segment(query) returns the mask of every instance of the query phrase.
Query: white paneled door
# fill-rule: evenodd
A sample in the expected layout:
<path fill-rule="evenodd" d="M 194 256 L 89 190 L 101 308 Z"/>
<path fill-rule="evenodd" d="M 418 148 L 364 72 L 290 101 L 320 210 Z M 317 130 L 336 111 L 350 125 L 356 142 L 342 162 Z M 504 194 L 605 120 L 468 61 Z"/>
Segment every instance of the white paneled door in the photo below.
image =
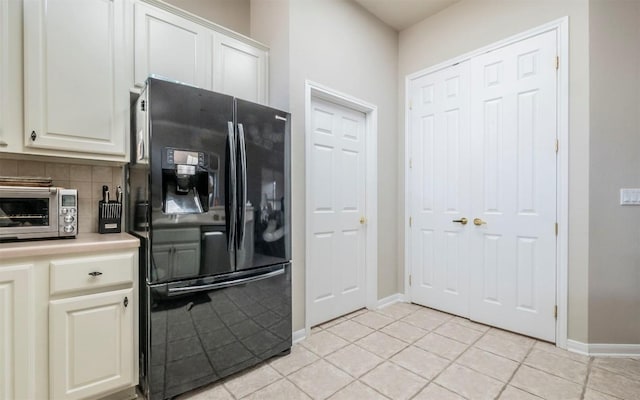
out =
<path fill-rule="evenodd" d="M 411 213 L 416 225 L 412 226 L 411 281 L 412 301 L 470 318 L 477 321 L 549 341 L 555 341 L 556 267 L 556 170 L 557 106 L 556 31 L 550 31 L 471 58 L 469 61 L 418 78 L 411 87 L 412 179 Z M 463 85 L 450 84 L 454 76 Z M 452 92 L 461 100 L 455 104 Z"/>
<path fill-rule="evenodd" d="M 468 110 L 468 61 L 433 73 L 412 82 L 411 141 L 412 174 L 411 191 L 413 208 L 411 245 L 414 250 L 412 261 L 412 301 L 463 316 L 468 316 L 468 230 L 464 223 L 469 216 L 470 202 L 470 176 Z"/>
<path fill-rule="evenodd" d="M 471 59 L 471 124 L 474 128 L 472 143 L 472 216 L 482 220 L 479 225 L 470 226 L 473 230 L 470 253 L 475 261 L 469 277 L 475 284 L 470 287 L 470 314 L 479 321 L 550 341 L 555 341 L 556 245 L 555 227 L 556 213 L 556 31 L 551 31 Z"/>
<path fill-rule="evenodd" d="M 307 163 L 310 193 L 309 238 L 309 256 L 307 264 L 309 299 L 309 324 L 313 326 L 366 306 L 365 255 L 366 238 L 365 171 L 365 114 L 327 101 L 312 98 L 311 107 L 310 158 Z"/>

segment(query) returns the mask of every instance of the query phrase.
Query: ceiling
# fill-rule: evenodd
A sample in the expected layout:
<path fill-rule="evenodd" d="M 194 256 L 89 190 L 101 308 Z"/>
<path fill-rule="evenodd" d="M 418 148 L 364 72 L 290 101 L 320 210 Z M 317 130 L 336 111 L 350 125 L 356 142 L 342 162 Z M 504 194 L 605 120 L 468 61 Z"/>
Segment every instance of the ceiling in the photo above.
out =
<path fill-rule="evenodd" d="M 404 29 L 446 8 L 460 0 L 354 0 L 385 23 L 399 31 Z"/>

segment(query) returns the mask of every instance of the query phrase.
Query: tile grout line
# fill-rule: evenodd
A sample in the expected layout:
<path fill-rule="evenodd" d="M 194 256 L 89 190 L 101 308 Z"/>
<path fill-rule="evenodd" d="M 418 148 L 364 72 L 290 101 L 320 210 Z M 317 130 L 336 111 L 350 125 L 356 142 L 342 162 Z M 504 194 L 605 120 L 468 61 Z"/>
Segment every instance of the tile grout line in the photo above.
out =
<path fill-rule="evenodd" d="M 589 360 L 587 368 L 587 372 L 584 381 L 581 394 L 580 399 L 583 400 L 586 393 L 588 383 L 591 373 L 593 366 L 594 361 L 594 357 L 589 357 Z"/>
<path fill-rule="evenodd" d="M 357 344 L 334 333 L 329 331 L 329 329 L 342 323 L 342 322 L 351 321 L 358 324 L 372 329 L 372 332 L 356 340 L 360 340 L 371 335 L 379 330 L 353 320 L 353 319 L 365 314 L 368 312 L 376 312 L 365 308 L 357 311 L 350 314 L 358 314 L 351 317 L 347 315 L 336 318 L 321 325 L 325 325 L 341 318 L 346 319 L 343 321 L 337 322 L 326 328 L 321 328 L 320 325 L 314 327 L 333 335 L 343 340 L 349 344 L 338 348 L 323 356 L 304 346 L 309 351 L 313 354 L 319 357 L 319 359 L 324 361 L 333 366 L 353 379 L 352 381 L 333 392 L 326 398 L 328 398 L 334 395 L 338 392 L 356 381 L 370 388 L 385 397 L 384 395 L 360 380 L 360 377 L 356 378 L 325 358 L 345 348 L 351 344 L 355 345 L 363 350 L 372 353 L 368 350 L 363 348 Z M 290 382 L 308 396 L 312 397 L 292 381 Z M 396 320 L 393 321 L 380 327 L 381 329 L 395 322 Z M 382 362 L 376 365 L 373 369 L 385 362 L 384 357 Z M 308 366 L 309 365 L 302 367 L 294 372 L 292 374 Z M 393 318 L 380 313 L 378 313 L 388 318 L 393 319 Z M 288 377 L 284 377 L 289 381 Z M 313 362 L 319 361 L 317 360 Z"/>
<path fill-rule="evenodd" d="M 364 348 L 355 342 L 342 338 L 342 339 L 346 340 L 351 344 L 365 351 L 380 357 L 382 361 L 366 372 L 362 375 L 356 378 L 351 382 L 330 395 L 329 397 L 333 396 L 341 390 L 350 385 L 354 382 L 358 382 L 377 393 L 386 398 L 389 397 L 362 381 L 360 379 L 374 369 L 383 364 L 391 357 L 397 353 L 392 354 L 389 358 L 384 358 Z M 356 340 L 359 341 L 377 332 L 381 333 L 398 340 L 405 344 L 407 343 L 392 336 L 380 331 L 381 329 L 398 321 L 399 319 L 378 313 L 394 320 L 393 321 L 380 327 L 378 330 L 371 327 L 358 322 L 353 319 L 365 314 L 366 313 L 362 313 L 351 318 L 347 319 L 347 321 L 351 321 L 371 329 L 374 331 Z M 344 371 L 339 367 L 323 357 L 320 357 L 324 360 L 348 375 L 351 376 L 348 372 Z M 327 355 L 328 356 L 348 346 L 344 346 Z M 403 351 L 410 345 L 407 345 L 397 352 Z M 374 312 L 376 311 L 366 310 L 370 312 Z M 412 314 L 412 312 L 406 315 Z M 333 334 L 339 337 L 339 335 Z"/>
<path fill-rule="evenodd" d="M 431 379 L 427 381 L 427 382 L 423 387 L 419 389 L 417 393 L 410 398 L 414 398 L 420 393 L 431 383 L 437 384 L 435 381 L 439 376 L 459 359 L 466 351 L 472 347 L 480 340 L 487 335 L 490 329 L 482 333 L 476 340 L 469 344 L 467 346 L 464 351 L 462 351 L 459 355 L 454 358 L 438 373 Z M 465 396 L 450 389 L 445 387 L 443 388 L 464 398 L 466 398 Z M 430 333 L 438 334 L 432 331 L 431 330 Z M 429 351 L 424 349 L 422 350 Z"/>
<path fill-rule="evenodd" d="M 506 382 L 503 387 L 498 394 L 497 393 L 496 399 L 498 399 L 510 384 L 517 373 L 524 364 L 524 363 L 527 358 L 531 353 L 535 347 L 535 341 L 531 346 L 514 371 Z M 535 396 L 540 397 L 523 389 L 519 388 L 518 389 Z"/>
<path fill-rule="evenodd" d="M 361 378 L 379 366 L 387 362 L 389 362 L 401 368 L 406 370 L 406 368 L 402 367 L 390 360 L 390 358 L 412 345 L 412 344 L 381 331 L 382 329 L 407 317 L 421 310 L 420 308 L 414 310 L 399 318 L 394 317 L 381 313 L 376 313 L 391 319 L 393 320 L 377 329 L 375 329 L 353 319 L 363 315 L 367 312 L 359 312 L 358 315 L 348 318 L 344 321 L 340 322 L 351 321 L 367 327 L 374 330 L 372 332 L 356 340 L 359 341 L 377 332 L 384 334 L 403 343 L 406 346 L 386 358 L 381 357 L 358 344 L 341 337 L 341 336 L 329 331 L 329 333 L 333 334 L 361 349 L 379 357 L 383 360 L 361 376 L 356 378 L 352 382 L 345 386 L 346 387 L 356 381 L 386 398 L 388 397 L 363 381 L 361 381 Z M 344 346 L 324 356 L 320 356 L 320 358 L 339 369 L 340 371 L 344 372 L 348 375 L 351 376 L 348 372 L 344 371 L 339 367 L 335 365 L 325 358 L 348 346 Z M 452 319 L 451 317 L 438 325 L 433 329 L 436 329 L 443 324 Z M 332 396 L 344 388 L 344 386 L 330 395 Z M 338 323 L 322 330 L 327 330 L 339 324 Z M 416 374 L 412 371 L 408 371 L 421 378 L 421 376 Z M 431 332 L 430 330 L 424 330 L 427 332 L 425 335 Z M 377 311 L 367 310 L 369 312 L 375 312 Z M 416 394 L 425 387 L 423 386 Z M 410 325 L 415 326 L 415 325 L 409 323 Z M 427 385 L 429 382 L 427 379 Z M 424 329 L 419 327 L 417 328 Z"/>
<path fill-rule="evenodd" d="M 391 358 L 414 344 L 419 340 L 433 331 L 434 330 L 427 330 L 410 323 L 411 322 L 404 322 L 412 326 L 426 331 L 425 335 L 418 339 L 412 343 L 408 343 L 405 341 L 383 332 L 380 332 L 394 338 L 406 344 L 402 349 L 388 357 L 357 379 L 357 381 L 386 398 L 390 398 L 360 379 L 379 366 L 387 362 L 391 363 L 427 381 L 427 383 L 423 386 L 413 395 L 409 398 L 413 398 L 419 394 L 431 381 L 401 366 L 392 361 Z M 403 321 L 403 319 L 421 310 L 421 308 L 419 308 L 407 314 L 380 328 L 381 329 L 399 321 Z M 450 317 L 449 319 L 436 326 L 434 329 L 438 329 L 437 328 L 451 319 Z M 360 345 L 353 343 L 355 345 L 362 348 Z M 368 350 L 363 348 L 366 351 L 370 351 Z"/>

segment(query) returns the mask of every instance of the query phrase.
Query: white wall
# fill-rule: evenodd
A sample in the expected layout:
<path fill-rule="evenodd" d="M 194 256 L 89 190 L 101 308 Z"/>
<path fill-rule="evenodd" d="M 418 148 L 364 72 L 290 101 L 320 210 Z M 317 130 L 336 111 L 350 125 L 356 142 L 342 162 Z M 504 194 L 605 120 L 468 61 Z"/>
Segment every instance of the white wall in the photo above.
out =
<path fill-rule="evenodd" d="M 589 206 L 589 91 L 588 0 L 463 0 L 439 13 L 401 32 L 399 43 L 399 132 L 404 132 L 404 83 L 406 75 L 561 17 L 570 16 L 570 62 L 569 204 L 569 321 L 568 332 L 569 338 L 586 342 L 588 329 L 588 284 Z M 399 135 L 398 200 L 399 207 L 398 218 L 402 220 L 404 201 L 403 175 L 404 171 L 404 136 Z M 399 277 L 403 276 L 403 257 L 404 237 L 399 242 Z"/>
<path fill-rule="evenodd" d="M 227 28 L 247 36 L 250 34 L 250 0 L 163 0 L 168 3 Z"/>
<path fill-rule="evenodd" d="M 304 162 L 305 80 L 308 79 L 376 105 L 378 109 L 378 177 L 378 299 L 397 293 L 397 222 L 395 218 L 397 184 L 397 111 L 396 106 L 398 37 L 396 32 L 350 0 L 291 0 L 290 6 L 290 105 L 292 116 L 293 255 L 294 269 L 293 280 L 294 330 L 304 327 L 305 210 L 304 205 L 305 181 Z"/>
<path fill-rule="evenodd" d="M 269 45 L 269 104 L 273 107 L 288 111 L 290 107 L 289 96 L 289 33 L 289 0 L 251 0 L 250 6 L 251 22 L 251 37 L 256 40 Z"/>
<path fill-rule="evenodd" d="M 271 47 L 270 70 L 272 105 L 289 109 L 292 114 L 292 162 L 293 318 L 294 330 L 303 329 L 305 319 L 305 146 L 305 80 L 311 80 L 376 105 L 378 109 L 378 211 L 379 226 L 378 245 L 378 298 L 397 293 L 396 237 L 397 223 L 395 219 L 396 200 L 397 152 L 396 82 L 398 34 L 359 6 L 349 0 L 251 0 L 252 37 Z M 285 17 L 288 21 L 286 26 L 282 21 Z"/>
<path fill-rule="evenodd" d="M 589 288 L 589 343 L 639 344 L 640 339 L 640 207 L 619 206 L 619 189 L 625 187 L 640 188 L 640 2 L 627 0 L 589 0 L 590 60 L 590 141 L 590 207 Z"/>

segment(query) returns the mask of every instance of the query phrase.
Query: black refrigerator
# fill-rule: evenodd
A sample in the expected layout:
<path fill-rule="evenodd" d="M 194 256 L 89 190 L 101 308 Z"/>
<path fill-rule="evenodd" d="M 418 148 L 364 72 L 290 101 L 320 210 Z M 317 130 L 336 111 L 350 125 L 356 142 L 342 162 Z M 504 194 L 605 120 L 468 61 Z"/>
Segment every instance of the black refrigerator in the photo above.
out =
<path fill-rule="evenodd" d="M 140 96 L 132 107 L 132 158 L 127 171 L 128 231 L 140 239 L 140 386 L 149 399 L 166 399 L 215 381 L 277 355 L 291 351 L 291 291 L 290 114 L 229 96 L 173 82 L 150 78 Z"/>

